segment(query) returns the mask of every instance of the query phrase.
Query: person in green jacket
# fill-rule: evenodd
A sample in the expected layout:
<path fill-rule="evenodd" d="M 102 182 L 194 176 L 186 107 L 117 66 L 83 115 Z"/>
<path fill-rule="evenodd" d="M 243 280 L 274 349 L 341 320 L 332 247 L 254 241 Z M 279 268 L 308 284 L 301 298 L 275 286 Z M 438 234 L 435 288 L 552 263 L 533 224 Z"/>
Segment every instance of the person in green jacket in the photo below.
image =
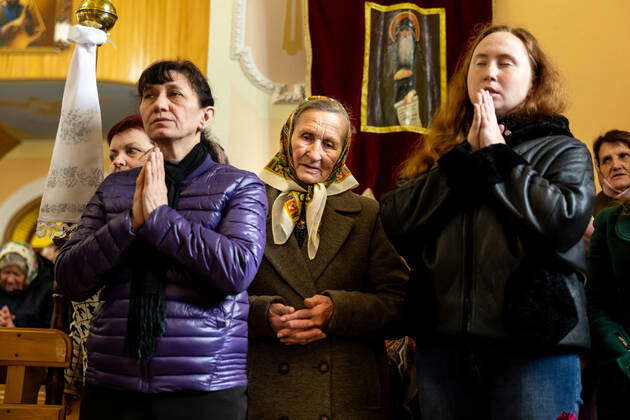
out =
<path fill-rule="evenodd" d="M 598 396 L 598 419 L 603 420 L 610 418 L 619 419 L 619 414 L 627 411 L 626 402 L 630 395 L 630 314 L 630 200 L 626 200 L 623 204 L 607 208 L 600 212 L 595 219 L 595 229 L 591 241 L 589 253 L 587 258 L 588 272 L 587 292 L 593 351 L 600 373 L 600 380 Z"/>
<path fill-rule="evenodd" d="M 619 200 L 630 198 L 630 132 L 615 129 L 607 132 L 603 135 L 598 137 L 593 144 L 593 153 L 599 180 L 602 190 L 597 195 L 594 202 L 593 215 L 596 216 L 603 208 L 611 207 L 617 204 Z"/>

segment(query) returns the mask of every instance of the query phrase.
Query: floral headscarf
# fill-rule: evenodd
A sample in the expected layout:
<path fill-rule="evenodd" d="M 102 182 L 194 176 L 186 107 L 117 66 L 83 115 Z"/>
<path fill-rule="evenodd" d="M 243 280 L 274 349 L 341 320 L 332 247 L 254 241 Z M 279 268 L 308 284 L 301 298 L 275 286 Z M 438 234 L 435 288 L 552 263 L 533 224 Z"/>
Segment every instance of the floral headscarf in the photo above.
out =
<path fill-rule="evenodd" d="M 37 276 L 38 270 L 38 261 L 35 252 L 30 245 L 20 242 L 13 241 L 5 244 L 0 250 L 0 269 L 2 269 L 9 265 L 15 264 L 15 260 L 9 254 L 16 254 L 20 257 L 19 261 L 24 263 L 19 265 L 20 269 L 24 272 L 25 278 L 25 286 L 29 284 Z"/>
<path fill-rule="evenodd" d="M 324 112 L 338 112 L 333 109 L 344 110 L 343 106 L 334 99 L 322 96 L 311 96 L 301 103 L 291 114 L 282 129 L 280 138 L 281 149 L 264 168 L 260 175 L 261 179 L 267 184 L 281 191 L 280 195 L 274 201 L 271 212 L 274 244 L 284 244 L 290 237 L 295 227 L 300 221 L 305 206 L 305 220 L 308 237 L 308 255 L 311 260 L 315 258 L 319 245 L 319 231 L 321 220 L 328 195 L 336 195 L 354 188 L 359 185 L 345 165 L 351 142 L 351 135 L 349 130 L 339 157 L 336 162 L 329 177 L 324 183 L 306 184 L 297 178 L 292 158 L 291 139 L 296 123 L 295 117 L 298 112 L 302 113 L 312 109 L 321 110 L 317 107 L 308 107 L 315 101 L 321 102 L 330 101 L 332 105 L 328 111 L 324 105 Z"/>

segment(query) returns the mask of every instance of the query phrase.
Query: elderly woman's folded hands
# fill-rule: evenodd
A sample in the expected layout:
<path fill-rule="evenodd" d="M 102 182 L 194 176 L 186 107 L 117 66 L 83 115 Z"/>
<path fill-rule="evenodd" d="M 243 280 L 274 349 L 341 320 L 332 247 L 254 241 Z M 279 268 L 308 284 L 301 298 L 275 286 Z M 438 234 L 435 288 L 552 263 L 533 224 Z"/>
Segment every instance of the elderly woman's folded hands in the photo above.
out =
<path fill-rule="evenodd" d="M 332 301 L 329 297 L 321 295 L 315 295 L 304 300 L 305 308 L 297 311 L 292 307 L 277 303 L 271 305 L 268 312 L 268 319 L 271 326 L 279 340 L 286 345 L 299 344 L 305 345 L 326 337 L 324 331 L 332 315 L 333 309 L 333 305 Z"/>

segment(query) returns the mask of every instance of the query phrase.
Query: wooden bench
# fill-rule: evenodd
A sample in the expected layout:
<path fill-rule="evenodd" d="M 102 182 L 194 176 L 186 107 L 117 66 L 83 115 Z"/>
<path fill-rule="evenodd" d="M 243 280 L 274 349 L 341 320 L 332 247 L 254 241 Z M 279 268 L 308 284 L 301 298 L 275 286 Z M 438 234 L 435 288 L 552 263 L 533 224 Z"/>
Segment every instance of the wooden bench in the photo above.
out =
<path fill-rule="evenodd" d="M 68 368 L 71 355 L 71 344 L 69 338 L 64 332 L 54 329 L 8 328 L 0 328 L 0 366 L 7 366 L 6 382 L 4 399 L 0 405 L 0 418 L 11 420 L 62 420 L 66 417 L 64 407 L 59 400 L 55 403 L 39 404 L 29 403 L 24 391 L 28 378 L 28 367 Z"/>

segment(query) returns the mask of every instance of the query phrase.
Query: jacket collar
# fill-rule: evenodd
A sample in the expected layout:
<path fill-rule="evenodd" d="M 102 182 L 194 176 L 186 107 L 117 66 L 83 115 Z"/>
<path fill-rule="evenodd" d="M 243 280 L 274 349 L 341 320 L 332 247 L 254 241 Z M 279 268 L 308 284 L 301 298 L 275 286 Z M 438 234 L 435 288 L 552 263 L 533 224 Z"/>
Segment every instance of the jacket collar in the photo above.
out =
<path fill-rule="evenodd" d="M 361 210 L 361 206 L 358 200 L 353 199 L 352 193 L 348 192 L 333 196 L 329 196 L 326 205 L 322 220 L 320 232 L 320 247 L 317 255 L 311 266 L 314 279 L 316 283 L 330 263 L 335 257 L 345 242 L 354 224 L 356 216 Z"/>
<path fill-rule="evenodd" d="M 622 214 L 624 210 L 623 205 L 619 205 L 617 211 L 615 212 L 617 216 L 615 224 L 615 232 L 617 236 L 621 239 L 625 241 L 630 241 L 630 215 L 626 215 Z"/>
<path fill-rule="evenodd" d="M 514 147 L 526 141 L 544 137 L 560 135 L 573 136 L 569 129 L 569 122 L 567 118 L 561 115 L 555 115 L 551 116 L 529 117 L 521 117 L 505 116 L 498 119 L 498 124 L 503 124 L 505 128 L 504 135 L 506 142 L 510 147 Z"/>
<path fill-rule="evenodd" d="M 186 177 L 185 181 L 191 180 L 199 176 L 207 171 L 211 168 L 217 164 L 213 161 L 209 154 L 207 154 L 207 155 L 202 163 L 196 168 Z"/>
<path fill-rule="evenodd" d="M 320 226 L 321 241 L 316 258 L 308 264 L 302 251 L 299 247 L 294 235 L 291 235 L 287 242 L 281 245 L 274 244 L 272 238 L 268 239 L 265 251 L 265 256 L 270 263 L 284 280 L 299 294 L 305 299 L 318 293 L 315 285 L 327 267 L 337 254 L 344 243 L 352 228 L 356 214 L 360 212 L 362 207 L 358 201 L 353 199 L 350 191 L 341 194 L 328 197 Z M 268 202 L 272 203 L 280 192 L 275 188 L 267 186 Z M 271 217 L 268 213 L 267 220 L 267 232 L 271 232 Z"/>

